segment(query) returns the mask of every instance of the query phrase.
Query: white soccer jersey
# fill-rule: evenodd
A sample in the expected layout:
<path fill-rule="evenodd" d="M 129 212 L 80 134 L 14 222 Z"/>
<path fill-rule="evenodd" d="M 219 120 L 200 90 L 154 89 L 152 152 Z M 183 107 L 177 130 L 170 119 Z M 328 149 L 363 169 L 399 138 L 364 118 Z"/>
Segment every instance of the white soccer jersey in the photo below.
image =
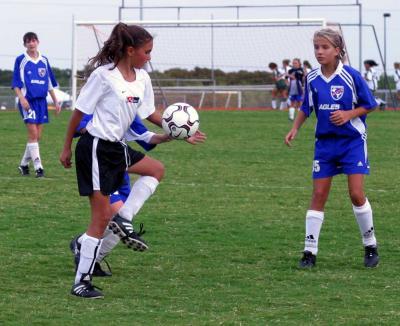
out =
<path fill-rule="evenodd" d="M 365 79 L 370 90 L 374 91 L 377 89 L 378 85 L 378 75 L 375 69 L 371 67 L 371 68 L 366 71 L 365 74 Z"/>
<path fill-rule="evenodd" d="M 396 84 L 396 90 L 399 91 L 400 91 L 400 69 L 396 69 L 395 71 L 394 80 Z"/>
<path fill-rule="evenodd" d="M 88 124 L 86 128 L 90 134 L 96 137 L 113 142 L 122 140 L 125 134 L 137 114 L 144 120 L 155 111 L 153 90 L 150 78 L 147 72 L 142 69 L 135 69 L 136 76 L 136 80 L 132 82 L 127 82 L 123 77 L 118 68 L 111 69 L 114 65 L 113 63 L 98 67 L 90 76 L 87 82 L 82 89 L 77 100 L 75 108 L 87 114 L 93 114 L 93 118 Z"/>

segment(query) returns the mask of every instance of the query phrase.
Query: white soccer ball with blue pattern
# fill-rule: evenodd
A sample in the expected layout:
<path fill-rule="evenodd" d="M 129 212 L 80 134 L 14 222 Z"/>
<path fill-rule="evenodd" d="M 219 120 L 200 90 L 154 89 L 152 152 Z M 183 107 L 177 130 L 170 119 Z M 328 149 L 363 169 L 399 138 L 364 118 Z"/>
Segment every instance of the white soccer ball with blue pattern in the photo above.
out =
<path fill-rule="evenodd" d="M 165 132 L 171 137 L 175 139 L 185 139 L 190 137 L 195 134 L 199 127 L 199 117 L 197 111 L 190 105 L 186 103 L 176 103 L 167 107 L 163 113 L 162 118 L 162 127 Z"/>

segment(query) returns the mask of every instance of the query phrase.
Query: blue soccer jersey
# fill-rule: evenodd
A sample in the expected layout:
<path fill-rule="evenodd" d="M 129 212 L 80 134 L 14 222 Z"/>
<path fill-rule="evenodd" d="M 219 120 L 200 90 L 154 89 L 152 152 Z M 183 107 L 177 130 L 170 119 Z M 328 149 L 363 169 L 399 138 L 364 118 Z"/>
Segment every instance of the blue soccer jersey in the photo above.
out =
<path fill-rule="evenodd" d="M 312 70 L 307 76 L 304 95 L 304 100 L 301 109 L 308 118 L 314 109 L 317 118 L 317 122 L 315 134 L 317 138 L 322 137 L 356 137 L 366 133 L 366 116 L 357 117 L 340 126 L 334 125 L 330 120 L 331 113 L 337 110 L 351 110 L 358 107 L 362 107 L 368 110 L 374 109 L 377 104 L 371 92 L 359 72 L 352 68 L 340 62 L 334 74 L 328 78 L 323 75 L 320 68 Z"/>
<path fill-rule="evenodd" d="M 23 54 L 17 57 L 15 63 L 13 75 L 12 86 L 13 89 L 17 87 L 21 89 L 23 94 L 26 98 L 28 100 L 40 98 L 46 98 L 48 91 L 57 86 L 57 83 L 47 58 L 39 53 L 37 60 L 32 58 L 27 54 Z"/>

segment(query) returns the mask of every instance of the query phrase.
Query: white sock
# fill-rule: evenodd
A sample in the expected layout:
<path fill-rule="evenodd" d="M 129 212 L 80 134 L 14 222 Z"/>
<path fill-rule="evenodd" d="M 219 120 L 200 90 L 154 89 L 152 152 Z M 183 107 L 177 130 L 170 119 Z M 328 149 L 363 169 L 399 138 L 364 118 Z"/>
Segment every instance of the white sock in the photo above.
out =
<path fill-rule="evenodd" d="M 96 259 L 96 262 L 101 262 L 111 251 L 119 242 L 120 241 L 120 237 L 107 228 L 103 236 L 101 245 L 99 251 L 99 253 Z"/>
<path fill-rule="evenodd" d="M 91 275 L 93 271 L 95 260 L 97 256 L 99 251 L 99 246 L 100 248 L 102 240 L 89 236 L 86 233 L 81 236 L 81 241 L 80 259 L 76 274 L 75 281 L 75 285 L 81 281 L 82 275 L 86 274 Z M 87 280 L 91 280 L 89 275 Z"/>
<path fill-rule="evenodd" d="M 41 163 L 41 160 L 39 150 L 39 145 L 36 141 L 35 143 L 28 143 L 28 145 L 27 145 L 29 149 L 31 159 L 32 159 L 34 165 L 34 169 L 36 170 L 40 168 L 44 169 Z"/>
<path fill-rule="evenodd" d="M 21 166 L 25 166 L 29 165 L 29 163 L 31 159 L 31 157 L 29 147 L 29 143 L 27 143 L 25 150 L 25 151 L 21 160 L 20 166 L 21 164 Z"/>
<path fill-rule="evenodd" d="M 280 104 L 280 110 L 283 110 L 287 108 L 287 105 L 286 100 L 282 100 Z"/>
<path fill-rule="evenodd" d="M 359 226 L 360 232 L 362 236 L 362 241 L 364 246 L 376 246 L 377 242 L 375 236 L 374 228 L 373 223 L 373 216 L 372 209 L 367 198 L 365 204 L 359 207 L 353 205 L 353 211 Z"/>
<path fill-rule="evenodd" d="M 136 215 L 144 204 L 144 203 L 155 191 L 159 183 L 159 182 L 156 178 L 149 176 L 141 176 L 133 185 L 130 193 L 126 201 L 119 211 L 118 214 L 122 217 L 132 222 L 134 216 Z"/>
<path fill-rule="evenodd" d="M 294 107 L 289 107 L 289 118 L 290 120 L 294 120 L 295 118 L 295 111 L 296 111 Z"/>
<path fill-rule="evenodd" d="M 316 255 L 318 251 L 318 241 L 320 232 L 324 218 L 324 212 L 312 210 L 308 210 L 306 214 L 306 229 L 305 244 L 304 251 L 310 251 L 314 255 Z"/>
<path fill-rule="evenodd" d="M 277 101 L 276 100 L 272 100 L 271 104 L 273 109 L 275 109 L 273 110 L 277 109 Z"/>

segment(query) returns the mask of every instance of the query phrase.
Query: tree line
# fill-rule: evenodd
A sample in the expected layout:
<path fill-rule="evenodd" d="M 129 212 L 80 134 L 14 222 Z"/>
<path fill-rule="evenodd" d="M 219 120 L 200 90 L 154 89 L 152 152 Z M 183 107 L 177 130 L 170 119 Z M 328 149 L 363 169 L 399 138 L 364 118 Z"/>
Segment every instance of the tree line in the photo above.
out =
<path fill-rule="evenodd" d="M 150 73 L 150 76 L 155 79 L 161 80 L 161 86 L 177 86 L 181 80 L 192 80 L 189 86 L 208 86 L 212 85 L 212 72 L 217 86 L 218 85 L 253 85 L 272 84 L 274 83 L 272 75 L 269 71 L 249 71 L 243 70 L 232 72 L 224 72 L 223 70 L 217 69 L 213 72 L 210 70 L 212 69 L 196 67 L 191 70 L 176 68 L 169 69 L 162 72 L 156 70 Z M 71 69 L 66 69 L 52 68 L 56 78 L 61 88 L 69 88 L 70 86 Z M 0 86 L 4 86 L 7 87 L 11 85 L 12 76 L 13 72 L 10 70 L 0 70 Z M 394 79 L 393 76 L 388 76 L 390 87 L 391 89 L 395 89 Z M 383 77 L 381 76 L 379 83 L 379 88 L 385 88 L 384 86 Z M 79 71 L 77 75 L 83 75 L 83 71 Z M 188 85 L 186 83 L 180 85 Z M 197 81 L 196 79 L 201 79 Z"/>

